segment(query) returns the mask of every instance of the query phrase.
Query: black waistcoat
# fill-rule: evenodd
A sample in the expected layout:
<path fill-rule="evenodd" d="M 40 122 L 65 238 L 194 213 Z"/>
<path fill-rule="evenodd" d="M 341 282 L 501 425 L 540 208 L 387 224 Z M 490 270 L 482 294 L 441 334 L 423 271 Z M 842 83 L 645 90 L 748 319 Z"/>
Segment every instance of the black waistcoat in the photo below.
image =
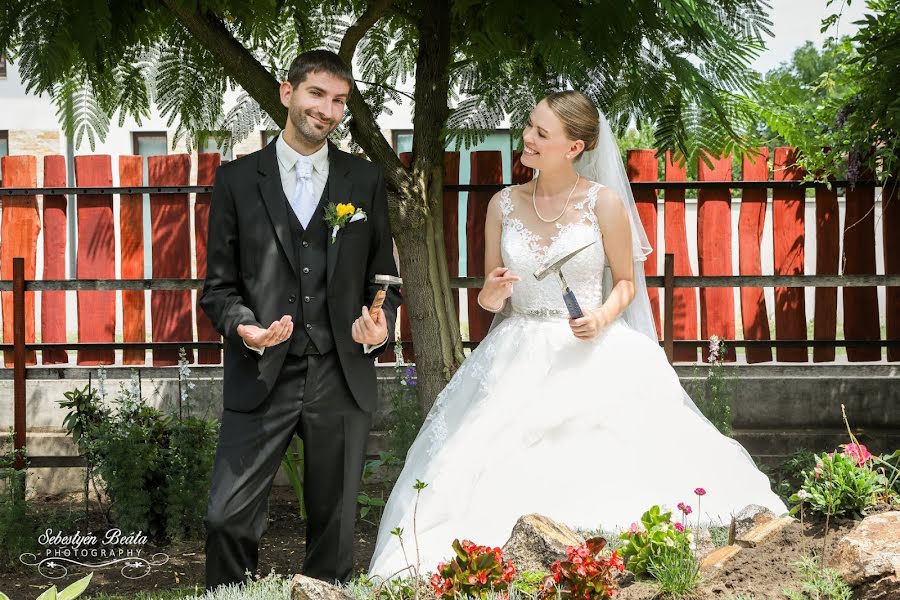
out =
<path fill-rule="evenodd" d="M 297 309 L 294 318 L 294 327 L 288 352 L 300 356 L 307 354 L 324 354 L 334 348 L 334 341 L 331 330 L 326 298 L 326 284 L 327 250 L 330 232 L 324 220 L 324 208 L 327 203 L 328 187 L 327 182 L 318 205 L 305 230 L 288 203 L 287 210 L 292 240 L 299 269 L 299 289 L 296 298 Z"/>

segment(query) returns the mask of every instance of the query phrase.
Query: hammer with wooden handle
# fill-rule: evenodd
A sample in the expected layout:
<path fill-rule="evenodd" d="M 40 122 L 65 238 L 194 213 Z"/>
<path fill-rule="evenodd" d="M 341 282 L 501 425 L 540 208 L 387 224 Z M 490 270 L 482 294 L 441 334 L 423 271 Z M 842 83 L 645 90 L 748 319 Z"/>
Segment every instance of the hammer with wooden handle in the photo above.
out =
<path fill-rule="evenodd" d="M 376 274 L 371 282 L 382 287 L 383 288 L 377 291 L 369 309 L 370 316 L 374 318 L 377 311 L 381 309 L 386 297 L 386 291 L 390 285 L 402 286 L 402 278 L 389 275 Z"/>

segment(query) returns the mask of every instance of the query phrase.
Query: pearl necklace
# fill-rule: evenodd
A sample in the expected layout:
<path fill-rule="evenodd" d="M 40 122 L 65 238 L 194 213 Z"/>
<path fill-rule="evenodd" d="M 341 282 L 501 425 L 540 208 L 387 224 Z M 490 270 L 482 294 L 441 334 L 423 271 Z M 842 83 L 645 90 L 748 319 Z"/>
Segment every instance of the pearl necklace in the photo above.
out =
<path fill-rule="evenodd" d="M 568 207 L 571 197 L 575 190 L 580 180 L 580 174 L 577 174 L 576 182 L 569 194 L 562 212 L 555 218 L 549 220 L 542 217 L 539 212 L 536 205 L 536 196 L 537 178 L 535 181 L 532 194 L 532 200 L 534 209 L 536 214 L 540 220 L 546 223 L 551 223 L 555 222 L 564 215 Z"/>

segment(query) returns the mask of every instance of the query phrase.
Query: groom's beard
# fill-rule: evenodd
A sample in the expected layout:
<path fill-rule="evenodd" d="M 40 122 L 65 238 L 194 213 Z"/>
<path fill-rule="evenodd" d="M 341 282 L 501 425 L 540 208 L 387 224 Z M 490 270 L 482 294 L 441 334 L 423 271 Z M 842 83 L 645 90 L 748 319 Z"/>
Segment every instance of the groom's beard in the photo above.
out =
<path fill-rule="evenodd" d="M 337 127 L 338 123 L 332 120 L 328 120 L 328 125 L 327 129 L 321 130 L 317 129 L 309 122 L 308 118 L 314 118 L 314 111 L 305 111 L 299 108 L 290 112 L 290 119 L 295 128 L 304 139 L 311 143 L 318 144 L 324 141 L 333 130 Z"/>

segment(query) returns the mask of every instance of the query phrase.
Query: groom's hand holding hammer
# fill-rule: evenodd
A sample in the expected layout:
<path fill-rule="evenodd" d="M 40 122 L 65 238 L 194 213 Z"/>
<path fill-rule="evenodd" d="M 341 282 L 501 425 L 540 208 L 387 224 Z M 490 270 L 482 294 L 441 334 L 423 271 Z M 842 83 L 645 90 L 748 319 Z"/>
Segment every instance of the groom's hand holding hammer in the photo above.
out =
<path fill-rule="evenodd" d="M 352 325 L 351 332 L 353 341 L 370 346 L 377 346 L 383 343 L 387 339 L 388 333 L 387 323 L 385 318 L 384 311 L 379 308 L 371 316 L 369 309 L 363 305 L 360 317 L 356 319 Z"/>

